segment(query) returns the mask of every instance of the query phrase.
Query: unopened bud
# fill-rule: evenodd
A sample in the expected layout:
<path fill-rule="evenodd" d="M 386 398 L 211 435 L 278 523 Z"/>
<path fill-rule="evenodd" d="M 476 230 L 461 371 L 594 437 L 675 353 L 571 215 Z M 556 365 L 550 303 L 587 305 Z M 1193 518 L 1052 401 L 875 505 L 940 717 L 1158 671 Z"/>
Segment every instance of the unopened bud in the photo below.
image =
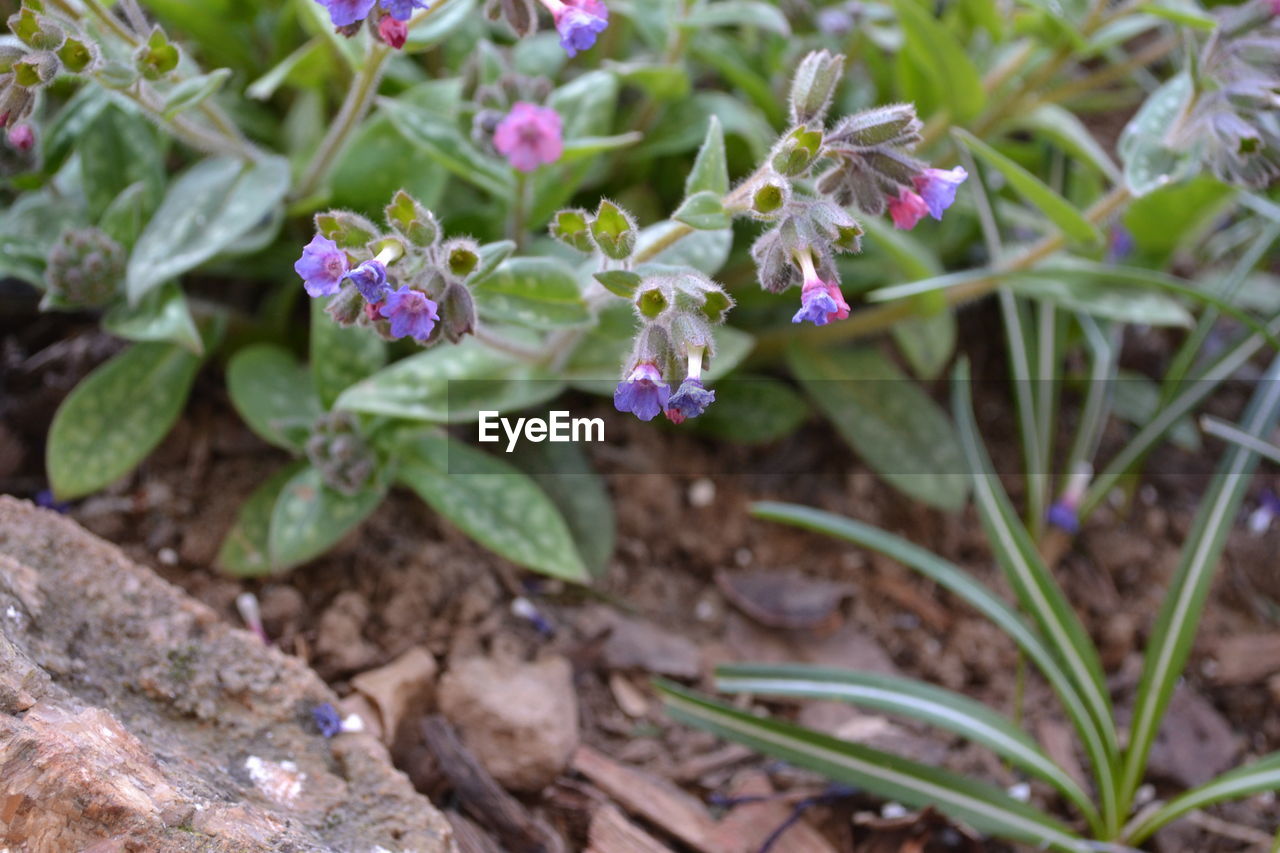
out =
<path fill-rule="evenodd" d="M 487 0 L 485 7 L 485 13 L 492 20 L 504 19 L 512 29 L 517 36 L 522 38 L 532 34 L 537 30 L 537 17 L 536 8 L 532 0 Z"/>
<path fill-rule="evenodd" d="M 476 241 L 469 238 L 461 237 L 452 239 L 444 243 L 441 252 L 449 272 L 458 279 L 464 279 L 476 269 L 480 262 L 479 247 Z"/>
<path fill-rule="evenodd" d="M 411 243 L 421 247 L 432 247 L 439 239 L 440 229 L 437 220 L 431 212 L 425 208 L 404 190 L 399 190 L 384 211 L 389 225 Z"/>
<path fill-rule="evenodd" d="M 841 119 L 827 135 L 828 142 L 845 144 L 862 149 L 880 146 L 907 147 L 919 142 L 922 126 L 917 118 L 914 106 L 910 104 L 893 104 L 869 109 Z"/>
<path fill-rule="evenodd" d="M 801 125 L 782 138 L 776 146 L 771 158 L 771 165 L 776 172 L 787 177 L 796 177 L 805 173 L 819 156 L 822 143 L 822 132 L 817 130 L 809 130 Z"/>
<path fill-rule="evenodd" d="M 91 227 L 64 231 L 49 252 L 45 273 L 47 289 L 45 307 L 55 308 L 88 307 L 103 305 L 115 297 L 125 272 L 126 256 L 122 247 L 101 230 Z"/>
<path fill-rule="evenodd" d="M 341 249 L 361 249 L 378 237 L 379 230 L 375 224 L 361 215 L 346 211 L 330 211 L 315 215 L 315 224 L 317 232 L 326 238 L 334 241 Z"/>
<path fill-rule="evenodd" d="M 380 20 L 377 27 L 378 36 L 385 43 L 394 49 L 402 49 L 407 41 L 408 31 L 408 22 L 398 20 L 390 15 L 384 15 Z"/>
<path fill-rule="evenodd" d="M 32 52 L 14 63 L 12 71 L 15 84 L 30 89 L 38 88 L 52 81 L 58 72 L 59 62 L 53 54 L 45 52 Z"/>
<path fill-rule="evenodd" d="M 637 236 L 637 227 L 632 217 L 627 211 L 607 200 L 602 200 L 595 216 L 590 223 L 590 232 L 596 244 L 607 257 L 616 260 L 624 260 L 630 257 L 635 247 Z"/>
<path fill-rule="evenodd" d="M 65 37 L 65 32 L 55 21 L 38 14 L 29 7 L 25 7 L 9 18 L 7 23 L 11 32 L 22 42 L 35 50 L 56 50 L 62 43 Z"/>
<path fill-rule="evenodd" d="M 75 74 L 81 73 L 88 70 L 96 64 L 98 56 L 96 45 L 73 38 L 68 38 L 58 50 L 57 55 L 66 71 Z"/>
<path fill-rule="evenodd" d="M 766 179 L 753 190 L 751 197 L 751 207 L 753 214 L 760 218 L 769 219 L 773 217 L 786 206 L 791 194 L 790 184 L 784 180 L 774 177 Z"/>
<path fill-rule="evenodd" d="M 595 252 L 595 244 L 591 237 L 589 222 L 589 215 L 584 209 L 560 210 L 554 218 L 550 226 L 550 233 L 554 238 L 579 251 L 588 254 Z"/>
<path fill-rule="evenodd" d="M 354 285 L 347 283 L 330 301 L 324 309 L 339 326 L 348 327 L 357 323 L 364 312 L 367 302 Z"/>
<path fill-rule="evenodd" d="M 30 151 L 34 147 L 35 137 L 32 127 L 28 124 L 22 124 L 12 127 L 8 132 L 7 138 L 10 145 L 15 149 L 22 152 Z"/>
<path fill-rule="evenodd" d="M 845 57 L 823 50 L 809 53 L 797 69 L 792 85 L 790 96 L 790 116 L 793 124 L 804 125 L 823 121 L 843 73 Z"/>
<path fill-rule="evenodd" d="M 674 295 L 667 283 L 652 280 L 637 291 L 634 304 L 641 318 L 650 321 L 655 320 L 664 314 L 672 304 Z"/>
<path fill-rule="evenodd" d="M 150 80 L 157 80 L 167 75 L 177 67 L 179 60 L 179 52 L 161 28 L 155 27 L 146 43 L 140 46 L 134 54 L 135 67 L 143 76 Z"/>
<path fill-rule="evenodd" d="M 458 343 L 466 335 L 474 333 L 476 324 L 476 312 L 472 295 L 467 287 L 457 282 L 451 282 L 445 289 L 441 297 L 439 306 L 441 330 L 445 337 L 452 343 Z"/>
<path fill-rule="evenodd" d="M 325 485 L 344 495 L 355 495 L 367 485 L 375 473 L 377 465 L 376 457 L 360 433 L 354 417 L 344 412 L 325 413 L 318 418 L 306 443 L 306 453 L 311 464 L 320 472 Z"/>
<path fill-rule="evenodd" d="M 20 46 L 12 44 L 0 44 L 0 74 L 5 74 L 11 72 L 14 63 L 22 58 L 27 54 L 27 50 Z"/>

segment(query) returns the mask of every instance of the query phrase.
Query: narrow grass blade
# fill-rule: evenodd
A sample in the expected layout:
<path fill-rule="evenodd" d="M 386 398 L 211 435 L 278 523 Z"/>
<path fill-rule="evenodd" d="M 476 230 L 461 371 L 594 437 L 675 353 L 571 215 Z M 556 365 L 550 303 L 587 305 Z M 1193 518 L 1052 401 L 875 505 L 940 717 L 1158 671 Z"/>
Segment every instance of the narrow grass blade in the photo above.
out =
<path fill-rule="evenodd" d="M 1200 422 L 1201 428 L 1206 434 L 1215 436 L 1257 454 L 1263 458 L 1276 463 L 1280 463 L 1280 447 L 1241 430 L 1233 425 L 1214 417 L 1205 415 L 1201 417 Z"/>
<path fill-rule="evenodd" d="M 1235 769 L 1201 786 L 1186 792 L 1149 814 L 1139 817 L 1125 832 L 1126 842 L 1135 845 L 1140 844 L 1162 827 L 1188 812 L 1221 802 L 1239 798 L 1262 792 L 1280 790 L 1280 753 L 1273 753 L 1249 765 Z"/>
<path fill-rule="evenodd" d="M 840 782 L 859 786 L 878 795 L 918 808 L 929 806 L 986 833 L 1058 851 L 1085 851 L 1091 848 L 1064 825 L 1028 804 L 1017 801 L 997 788 L 868 747 L 847 742 L 780 721 L 760 718 L 701 697 L 669 683 L 657 686 L 673 718 L 814 771 Z"/>
<path fill-rule="evenodd" d="M 1011 720 L 960 694 L 912 679 L 882 674 L 799 665 L 733 665 L 716 669 L 716 687 L 723 692 L 789 696 L 841 701 L 918 720 L 959 735 L 988 748 L 1014 765 L 1054 787 L 1078 807 L 1096 832 L 1101 832 L 1100 816 L 1088 795 L 1073 778 L 1044 753 L 1037 743 Z"/>
<path fill-rule="evenodd" d="M 1043 640 L 1015 610 L 960 568 L 931 552 L 895 535 L 858 521 L 812 508 L 775 502 L 762 502 L 753 505 L 753 514 L 766 519 L 808 529 L 845 540 L 881 553 L 918 571 L 969 604 L 1007 634 L 1038 668 L 1057 694 L 1080 737 L 1093 767 L 1108 824 L 1118 821 L 1117 802 L 1112 772 L 1119 756 L 1113 730 L 1098 724 L 1084 703 L 1072 680 Z"/>
<path fill-rule="evenodd" d="M 1148 756 L 1167 706 L 1190 652 L 1199 620 L 1221 553 L 1257 464 L 1259 456 L 1245 448 L 1234 444 L 1225 453 L 1203 500 L 1182 553 L 1180 563 L 1151 636 L 1130 731 L 1129 746 L 1124 757 L 1122 784 L 1123 802 L 1129 802 L 1145 774 Z M 1276 358 L 1260 381 L 1241 423 L 1244 432 L 1254 437 L 1268 434 L 1280 418 L 1280 357 Z"/>

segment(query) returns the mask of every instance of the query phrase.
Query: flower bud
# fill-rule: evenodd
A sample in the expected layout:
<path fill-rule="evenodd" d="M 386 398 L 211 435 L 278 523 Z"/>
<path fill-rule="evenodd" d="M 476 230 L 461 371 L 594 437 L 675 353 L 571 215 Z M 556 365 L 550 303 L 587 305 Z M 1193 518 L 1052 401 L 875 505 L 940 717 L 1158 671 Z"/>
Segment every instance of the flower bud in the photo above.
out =
<path fill-rule="evenodd" d="M 343 411 L 323 414 L 316 420 L 305 446 L 308 459 L 320 473 L 325 485 L 342 494 L 350 496 L 358 493 L 368 485 L 377 468 L 377 457 L 359 432 L 355 417 Z"/>
<path fill-rule="evenodd" d="M 68 38 L 57 51 L 57 56 L 66 71 L 75 74 L 81 73 L 91 69 L 98 62 L 98 50 L 96 45 L 91 42 L 86 42 L 76 38 Z"/>
<path fill-rule="evenodd" d="M 595 251 L 595 244 L 591 236 L 589 221 L 590 215 L 587 211 L 579 209 L 560 210 L 555 216 L 550 226 L 550 232 L 553 237 L 568 246 L 589 255 Z"/>
<path fill-rule="evenodd" d="M 492 20 L 504 19 L 518 37 L 523 38 L 537 31 L 537 17 L 536 8 L 532 0 L 487 0 L 485 8 L 486 15 Z"/>
<path fill-rule="evenodd" d="M 751 211 L 756 218 L 768 220 L 774 218 L 787 204 L 791 196 L 791 188 L 789 182 L 775 176 L 767 178 L 754 188 L 751 195 Z"/>
<path fill-rule="evenodd" d="M 395 195 L 391 203 L 385 209 L 386 220 L 390 226 L 412 244 L 423 248 L 435 245 L 440 235 L 439 225 L 433 214 L 403 190 L 399 190 Z"/>
<path fill-rule="evenodd" d="M 11 80 L 8 85 L 0 89 L 0 128 L 16 126 L 30 115 L 34 106 L 34 95 L 31 90 Z"/>
<path fill-rule="evenodd" d="M 642 320 L 653 321 L 662 316 L 671 306 L 674 300 L 674 294 L 669 282 L 663 279 L 650 279 L 637 291 L 634 302 L 637 311 Z"/>
<path fill-rule="evenodd" d="M 671 320 L 670 329 L 672 344 L 677 358 L 686 356 L 690 353 L 700 350 L 704 352 L 704 357 L 708 359 L 713 355 L 714 339 L 710 323 L 700 314 L 679 313 Z"/>
<path fill-rule="evenodd" d="M 146 43 L 140 46 L 134 53 L 134 61 L 136 70 L 149 80 L 159 80 L 174 70 L 179 63 L 179 53 L 162 29 L 156 27 L 152 31 Z"/>
<path fill-rule="evenodd" d="M 607 200 L 602 200 L 595 216 L 589 224 L 591 234 L 596 244 L 607 257 L 616 260 L 624 260 L 630 257 L 635 247 L 638 232 L 634 219 L 627 211 Z"/>
<path fill-rule="evenodd" d="M 45 52 L 32 52 L 13 63 L 13 80 L 18 85 L 30 89 L 37 88 L 51 82 L 57 74 L 59 69 L 59 64 L 57 59 L 53 54 Z"/>
<path fill-rule="evenodd" d="M 914 106 L 910 104 L 893 104 L 863 111 L 841 119 L 827 135 L 827 143 L 839 143 L 863 149 L 881 146 L 906 147 L 915 145 L 921 138 L 920 133 L 922 126 L 917 118 Z"/>
<path fill-rule="evenodd" d="M 809 130 L 800 125 L 783 137 L 775 147 L 771 157 L 771 165 L 776 172 L 787 177 L 796 177 L 805 173 L 819 156 L 822 143 L 822 132 L 815 130 Z"/>
<path fill-rule="evenodd" d="M 756 265 L 759 283 L 764 290 L 773 293 L 780 293 L 792 286 L 801 283 L 801 276 L 791 259 L 796 248 L 795 229 L 788 219 L 777 227 L 764 233 L 752 246 L 751 255 Z"/>
<path fill-rule="evenodd" d="M 809 53 L 798 67 L 792 83 L 789 104 L 792 124 L 805 125 L 823 121 L 844 71 L 844 56 L 823 50 Z"/>
<path fill-rule="evenodd" d="M 34 147 L 35 141 L 35 134 L 30 124 L 21 124 L 13 127 L 8 131 L 7 138 L 9 144 L 16 150 L 22 152 L 30 151 Z"/>
<path fill-rule="evenodd" d="M 452 343 L 458 343 L 466 335 L 474 333 L 476 325 L 476 312 L 472 295 L 467 287 L 457 282 L 452 282 L 445 289 L 440 301 L 441 329 L 445 337 Z"/>
<path fill-rule="evenodd" d="M 315 215 L 316 231 L 326 238 L 335 242 L 342 249 L 361 249 L 379 236 L 379 230 L 375 224 L 363 216 L 347 211 L 329 211 Z"/>
<path fill-rule="evenodd" d="M 360 318 L 365 312 L 365 307 L 368 303 L 353 284 L 346 284 L 341 289 L 330 301 L 324 309 L 338 326 L 349 327 L 359 322 Z"/>
<path fill-rule="evenodd" d="M 450 274 L 460 280 L 464 279 L 476 269 L 480 262 L 479 247 L 477 242 L 471 238 L 459 237 L 445 242 L 441 249 L 441 256 Z"/>
<path fill-rule="evenodd" d="M 101 230 L 91 227 L 64 231 L 48 253 L 45 274 L 47 292 L 43 308 L 72 308 L 100 306 L 114 298 L 124 277 L 126 254 L 121 246 Z"/>
<path fill-rule="evenodd" d="M 0 44 L 0 74 L 5 74 L 12 71 L 13 64 L 27 54 L 27 50 L 21 46 L 10 44 Z"/>
<path fill-rule="evenodd" d="M 398 50 L 403 48 L 407 40 L 408 32 L 408 22 L 398 20 L 390 15 L 385 15 L 378 21 L 377 32 L 379 39 L 392 48 Z"/>
<path fill-rule="evenodd" d="M 7 21 L 10 31 L 23 43 L 35 50 L 56 50 L 62 43 L 65 38 L 65 33 L 62 27 L 52 20 L 37 13 L 28 7 L 24 7 L 17 13 L 11 16 Z"/>
<path fill-rule="evenodd" d="M 807 221 L 807 227 L 815 239 L 831 250 L 849 253 L 860 251 L 860 239 L 864 231 L 859 223 L 843 208 L 824 199 L 804 205 L 804 215 Z"/>

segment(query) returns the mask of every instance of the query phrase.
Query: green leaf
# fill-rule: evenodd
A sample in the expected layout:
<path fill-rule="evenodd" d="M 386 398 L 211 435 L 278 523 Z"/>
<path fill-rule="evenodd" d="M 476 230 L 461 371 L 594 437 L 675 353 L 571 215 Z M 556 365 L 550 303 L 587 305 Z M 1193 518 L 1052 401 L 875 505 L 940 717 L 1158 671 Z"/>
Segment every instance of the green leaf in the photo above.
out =
<path fill-rule="evenodd" d="M 799 665 L 747 665 L 721 666 L 715 671 L 716 687 L 723 692 L 773 696 L 799 697 L 847 702 L 860 707 L 920 721 L 958 735 L 986 747 L 1009 762 L 1054 787 L 1090 817 L 1091 825 L 1097 827 L 1099 818 L 1088 794 L 1024 732 L 1012 721 L 964 695 L 901 676 Z"/>
<path fill-rule="evenodd" d="M 596 273 L 592 276 L 610 292 L 625 299 L 632 299 L 643 278 L 638 274 L 627 270 L 608 270 Z"/>
<path fill-rule="evenodd" d="M 477 542 L 514 563 L 550 576 L 575 581 L 586 581 L 589 576 L 562 515 L 549 498 L 528 476 L 492 456 L 441 435 L 425 435 L 403 446 L 397 479 Z"/>
<path fill-rule="evenodd" d="M 276 573 L 312 560 L 326 552 L 362 523 L 378 506 L 385 495 L 385 488 L 369 488 L 353 496 L 344 495 L 327 487 L 320 472 L 313 467 L 306 467 L 288 480 L 283 486 L 271 512 L 268 549 L 271 572 Z"/>
<path fill-rule="evenodd" d="M 720 194 L 704 190 L 686 198 L 671 218 L 700 230 L 710 231 L 731 228 L 732 220 L 723 205 Z"/>
<path fill-rule="evenodd" d="M 410 28 L 404 49 L 405 52 L 417 52 L 424 51 L 443 42 L 474 18 L 475 0 L 450 0 L 440 4 L 440 9 Z"/>
<path fill-rule="evenodd" d="M 866 789 L 882 797 L 916 808 L 932 807 L 983 832 L 1045 848 L 1082 853 L 1092 848 L 1057 820 L 987 784 L 858 744 L 847 742 L 788 723 L 761 717 L 707 699 L 666 682 L 657 685 L 672 718 L 810 770 L 836 781 Z"/>
<path fill-rule="evenodd" d="M 562 155 L 558 163 L 563 164 L 568 164 L 594 156 L 598 154 L 617 150 L 634 145 L 643 140 L 643 134 L 636 131 L 609 136 L 591 136 L 565 141 Z"/>
<path fill-rule="evenodd" d="M 1157 383 L 1140 374 L 1127 371 L 1120 371 L 1115 381 L 1111 398 L 1111 410 L 1115 416 L 1140 428 L 1149 425 L 1161 410 L 1161 388 Z M 1190 417 L 1184 416 L 1171 426 L 1168 431 L 1169 441 L 1191 453 L 1199 453 L 1202 448 L 1200 437 Z"/>
<path fill-rule="evenodd" d="M 964 122 L 976 117 L 985 105 L 985 91 L 979 73 L 959 42 L 949 29 L 923 9 L 915 0 L 896 0 L 893 5 L 897 12 L 906 40 L 904 52 L 931 80 L 936 99 L 943 108 L 948 109 L 957 121 Z"/>
<path fill-rule="evenodd" d="M 1197 242 L 1202 234 L 1217 223 L 1233 202 L 1237 190 L 1207 175 L 1201 175 L 1182 183 L 1158 188 L 1131 203 L 1123 214 L 1123 224 L 1130 231 L 1139 250 L 1161 259 L 1166 258 L 1178 249 Z"/>
<path fill-rule="evenodd" d="M 904 494 L 941 509 L 955 511 L 963 507 L 968 492 L 963 475 L 962 457 L 949 418 L 907 377 L 875 350 L 816 350 L 795 346 L 788 353 L 789 366 L 815 403 L 869 467 Z"/>
<path fill-rule="evenodd" d="M 505 411 L 535 405 L 555 397 L 565 385 L 543 369 L 516 360 L 469 339 L 458 345 L 428 350 L 399 361 L 352 386 L 340 395 L 334 407 L 338 409 L 436 423 L 466 423 L 476 421 L 480 409 Z"/>
<path fill-rule="evenodd" d="M 129 300 L 136 302 L 154 288 L 202 264 L 221 252 L 235 247 L 236 243 L 259 228 L 281 201 L 289 185 L 289 166 L 283 158 L 270 157 L 248 167 L 233 158 L 212 158 L 198 163 L 171 184 L 160 206 L 140 237 L 130 258 L 127 274 Z"/>
<path fill-rule="evenodd" d="M 1214 30 L 1218 21 L 1192 0 L 1154 0 L 1138 5 L 1137 11 L 1148 13 L 1179 24 L 1208 32 Z"/>
<path fill-rule="evenodd" d="M 91 219 L 97 219 L 121 192 L 132 184 L 143 183 L 150 199 L 159 199 L 165 180 L 162 151 L 155 127 L 142 116 L 113 104 L 104 108 L 75 144 L 75 151 L 79 154 L 81 179 Z"/>
<path fill-rule="evenodd" d="M 1257 793 L 1280 790 L 1280 753 L 1272 753 L 1248 765 L 1234 769 L 1203 785 L 1186 792 L 1153 812 L 1145 813 L 1135 820 L 1135 825 L 1125 830 L 1124 837 L 1126 843 L 1136 845 L 1140 844 L 1162 827 L 1183 815 L 1217 803 L 1241 798 Z"/>
<path fill-rule="evenodd" d="M 1020 296 L 1048 301 L 1062 308 L 1089 314 L 1094 317 L 1127 323 L 1157 326 L 1190 327 L 1193 321 L 1192 314 L 1175 299 L 1128 283 L 1117 283 L 1085 273 L 1065 276 L 1049 268 L 1013 277 L 1016 293 Z"/>
<path fill-rule="evenodd" d="M 1083 625 L 1040 555 L 1026 528 L 1021 524 L 981 442 L 970 401 L 967 365 L 961 365 L 956 371 L 953 386 L 953 407 L 959 435 L 972 476 L 972 486 L 980 517 L 998 563 L 1022 605 L 1057 651 L 1081 696 L 1110 745 L 1116 743 L 1112 709 L 1100 660 Z"/>
<path fill-rule="evenodd" d="M 1209 485 L 1182 551 L 1180 561 L 1149 640 L 1124 763 L 1122 792 L 1130 798 L 1144 779 L 1149 754 L 1169 701 L 1187 663 L 1204 604 L 1226 542 L 1259 460 L 1255 453 L 1235 443 L 1227 448 Z M 1258 383 L 1240 426 L 1243 431 L 1256 438 L 1268 436 L 1280 418 L 1280 357 L 1276 358 Z"/>
<path fill-rule="evenodd" d="M 616 547 L 616 517 L 613 502 L 606 484 L 596 472 L 580 446 L 573 443 L 536 443 L 522 442 L 510 459 L 513 463 L 530 475 L 561 512 L 584 563 L 595 577 L 603 576 Z"/>
<path fill-rule="evenodd" d="M 960 128 L 955 128 L 951 131 L 953 136 L 1004 176 L 1012 188 L 1028 202 L 1037 208 L 1067 236 L 1076 242 L 1097 243 L 1102 241 L 1101 231 L 1073 205 L 1021 166 L 978 138 Z"/>
<path fill-rule="evenodd" d="M 229 360 L 226 373 L 228 393 L 238 413 L 254 433 L 271 444 L 296 452 L 300 452 L 312 427 L 322 410 L 313 389 L 310 375 L 290 352 L 274 344 L 254 344 L 239 351 Z"/>
<path fill-rule="evenodd" d="M 218 567 L 229 574 L 240 577 L 258 577 L 270 574 L 272 570 L 269 549 L 269 536 L 273 510 L 284 487 L 305 467 L 306 463 L 299 461 L 286 466 L 275 473 L 257 488 L 239 509 L 234 524 L 223 540 L 215 562 Z"/>
<path fill-rule="evenodd" d="M 176 343 L 197 355 L 203 354 L 203 344 L 182 291 L 176 284 L 170 283 L 150 292 L 138 305 L 117 304 L 107 311 L 102 321 L 104 330 L 111 334 L 137 342 L 155 341 Z"/>
<path fill-rule="evenodd" d="M 1014 118 L 1013 125 L 1035 131 L 1056 144 L 1067 153 L 1093 166 L 1114 183 L 1121 183 L 1123 179 L 1121 172 L 1105 149 L 1095 138 L 1092 133 L 1075 114 L 1055 104 L 1042 104 L 1038 108 Z"/>
<path fill-rule="evenodd" d="M 849 541 L 887 556 L 919 572 L 970 605 L 1004 632 L 1033 662 L 1056 692 L 1081 738 L 1103 792 L 1104 814 L 1116 816 L 1118 807 L 1114 790 L 1113 763 L 1117 749 L 1114 739 L 1106 740 L 1098 723 L 1093 719 L 1055 653 L 1015 610 L 962 569 L 931 552 L 895 535 L 856 520 L 807 507 L 771 502 L 753 504 L 752 511 L 758 517 L 792 525 Z"/>
<path fill-rule="evenodd" d="M 894 340 L 914 372 L 921 379 L 932 380 L 941 375 L 955 350 L 957 329 L 954 313 L 944 308 L 929 314 L 916 316 L 895 324 L 892 328 Z"/>
<path fill-rule="evenodd" d="M 303 68 L 318 59 L 326 58 L 328 54 L 325 48 L 325 42 L 319 37 L 313 37 L 280 61 L 264 74 L 246 87 L 244 95 L 255 100 L 269 100 L 281 86 Z"/>
<path fill-rule="evenodd" d="M 573 270 L 561 260 L 545 257 L 511 258 L 498 266 L 496 270 L 473 288 L 476 305 L 481 316 L 495 322 L 508 322 L 535 329 L 553 329 L 581 325 L 591 319 Z"/>
<path fill-rule="evenodd" d="M 456 175 L 498 198 L 509 199 L 514 192 L 514 183 L 509 168 L 478 151 L 458 129 L 452 119 L 430 109 L 413 105 L 401 100 L 380 97 L 378 102 L 381 109 L 405 138 L 418 147 L 437 163 Z"/>
<path fill-rule="evenodd" d="M 730 229 L 715 231 L 699 231 L 685 237 L 649 260 L 650 263 L 672 266 L 686 266 L 691 267 L 713 277 L 723 266 L 727 260 L 733 243 L 733 235 Z M 665 237 L 669 231 L 685 227 L 679 223 L 664 221 L 642 229 L 637 241 L 636 255 L 644 255 L 648 247 Z"/>
<path fill-rule="evenodd" d="M 385 115 L 375 115 L 362 124 L 357 130 L 335 166 L 329 180 L 332 206 L 352 209 L 380 220 L 387 202 L 396 192 L 403 190 L 427 206 L 434 205 L 441 195 L 449 178 L 447 171 L 425 155 L 420 148 L 410 142 Z"/>
<path fill-rule="evenodd" d="M 715 386 L 716 399 L 714 405 L 690 424 L 697 432 L 727 441 L 746 444 L 762 444 L 782 439 L 799 427 L 810 416 L 810 408 L 804 399 L 785 383 L 772 378 L 736 375 L 730 380 Z"/>
<path fill-rule="evenodd" d="M 728 170 L 723 129 L 719 120 L 714 114 L 708 117 L 706 136 L 685 183 L 685 197 L 691 197 L 701 192 L 711 192 L 722 198 L 729 191 L 730 179 Z"/>
<path fill-rule="evenodd" d="M 775 5 L 757 0 L 722 0 L 700 6 L 685 18 L 684 27 L 695 28 L 733 26 L 754 27 L 774 32 L 782 36 L 789 36 L 791 32 L 790 26 L 786 18 Z"/>
<path fill-rule="evenodd" d="M 1193 87 L 1190 74 L 1185 71 L 1171 78 L 1153 92 L 1122 132 L 1118 145 L 1118 150 L 1124 166 L 1125 181 L 1132 195 L 1142 197 L 1161 187 L 1188 176 L 1195 169 L 1195 159 L 1190 152 L 1174 151 L 1165 145 L 1166 134 L 1180 120 L 1192 97 Z"/>
<path fill-rule="evenodd" d="M 487 278 L 505 261 L 512 255 L 516 248 L 515 241 L 503 240 L 481 246 L 479 250 L 480 261 L 476 268 L 466 278 L 465 283 L 470 287 L 474 287 Z"/>
<path fill-rule="evenodd" d="M 49 481 L 59 499 L 79 498 L 106 486 L 135 468 L 161 441 L 179 417 L 200 366 L 200 358 L 174 344 L 141 343 L 127 349 L 94 370 L 80 382 L 59 407 L 50 428 L 46 458 Z"/>
<path fill-rule="evenodd" d="M 127 186 L 112 200 L 103 213 L 99 221 L 99 228 L 127 249 L 131 249 L 136 242 L 159 195 L 153 193 L 143 180 Z"/>
<path fill-rule="evenodd" d="M 387 362 L 386 345 L 371 329 L 359 326 L 341 327 L 325 312 L 325 300 L 311 300 L 311 331 L 309 357 L 312 383 L 322 409 L 329 409 L 344 390 L 381 369 Z"/>
<path fill-rule="evenodd" d="M 184 80 L 172 87 L 165 97 L 161 113 L 165 119 L 170 121 L 182 112 L 198 106 L 220 91 L 232 75 L 231 68 L 220 68 L 205 74 Z"/>

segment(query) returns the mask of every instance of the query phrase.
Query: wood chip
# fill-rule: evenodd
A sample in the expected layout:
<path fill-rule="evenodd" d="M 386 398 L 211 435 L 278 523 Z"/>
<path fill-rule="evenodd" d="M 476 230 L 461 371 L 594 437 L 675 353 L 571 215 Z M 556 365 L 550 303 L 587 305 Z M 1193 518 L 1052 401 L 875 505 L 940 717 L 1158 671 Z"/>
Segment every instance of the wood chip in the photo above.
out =
<path fill-rule="evenodd" d="M 376 669 L 363 672 L 353 678 L 351 682 L 353 688 L 368 699 L 376 708 L 379 713 L 384 742 L 393 742 L 402 719 L 414 710 L 420 713 L 430 706 L 434 693 L 438 666 L 434 657 L 425 648 L 414 646 L 390 663 Z"/>
<path fill-rule="evenodd" d="M 1265 633 L 1243 634 L 1225 638 L 1213 644 L 1212 653 L 1217 666 L 1212 675 L 1214 682 L 1221 685 L 1236 686 L 1263 682 L 1270 676 L 1280 672 L 1280 633 Z"/>
<path fill-rule="evenodd" d="M 741 611 L 765 627 L 787 629 L 811 629 L 839 624 L 839 609 L 844 600 L 854 594 L 852 585 L 811 578 L 793 572 L 757 571 L 728 571 L 721 569 L 715 573 L 715 583 L 728 600 Z"/>
<path fill-rule="evenodd" d="M 612 804 L 606 804 L 595 811 L 592 817 L 589 829 L 589 847 L 587 853 L 670 853 L 670 849 L 657 841 L 630 822 L 618 808 Z"/>
<path fill-rule="evenodd" d="M 775 797 L 775 792 L 766 775 L 757 769 L 739 774 L 728 792 L 731 798 L 753 798 L 732 808 L 717 827 L 713 836 L 713 845 L 726 853 L 755 853 L 767 839 L 792 817 L 795 806 L 784 798 Z M 769 853 L 836 853 L 835 848 L 805 820 L 801 819 L 794 823 L 775 839 Z"/>
<path fill-rule="evenodd" d="M 644 694 L 638 687 L 624 676 L 618 673 L 613 673 L 609 679 L 609 687 L 620 709 L 630 717 L 637 719 L 647 718 L 650 710 L 649 703 Z"/>
<path fill-rule="evenodd" d="M 630 813 L 642 817 L 693 847 L 705 853 L 726 853 L 712 842 L 717 826 L 702 803 L 665 781 L 640 770 L 620 764 L 591 747 L 581 745 L 573 757 L 572 767 L 592 782 Z"/>

